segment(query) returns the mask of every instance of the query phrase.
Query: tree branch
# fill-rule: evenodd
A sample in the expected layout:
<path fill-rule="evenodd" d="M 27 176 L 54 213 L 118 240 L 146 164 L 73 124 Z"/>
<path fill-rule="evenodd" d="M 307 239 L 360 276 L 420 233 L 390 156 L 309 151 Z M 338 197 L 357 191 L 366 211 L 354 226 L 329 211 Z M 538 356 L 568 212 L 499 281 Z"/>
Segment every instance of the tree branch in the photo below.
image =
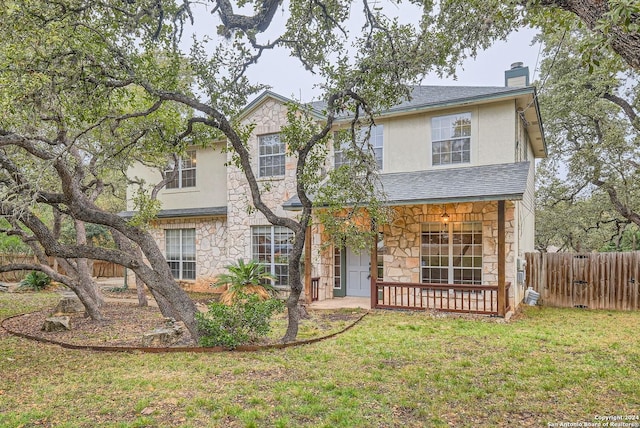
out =
<path fill-rule="evenodd" d="M 228 30 L 239 29 L 246 33 L 254 31 L 262 33 L 268 29 L 275 14 L 282 0 L 262 0 L 258 5 L 256 14 L 252 16 L 243 15 L 234 13 L 233 6 L 229 0 L 216 0 L 216 9 L 224 25 Z"/>
<path fill-rule="evenodd" d="M 640 121 L 636 112 L 635 111 L 633 106 L 624 99 L 616 95 L 611 93 L 605 92 L 602 97 L 612 102 L 620 107 L 629 119 L 631 124 L 636 130 L 640 131 Z"/>
<path fill-rule="evenodd" d="M 600 0 L 534 0 L 527 3 L 527 6 L 532 6 L 537 4 L 543 6 L 554 6 L 573 13 L 577 16 L 593 31 L 597 31 L 598 26 L 603 23 L 611 23 L 607 26 L 608 32 L 607 39 L 613 50 L 619 55 L 634 69 L 640 70 L 640 34 L 636 31 L 630 31 L 629 26 L 621 24 L 620 22 L 613 22 L 609 15 L 612 2 Z M 637 13 L 632 15 L 630 22 L 635 23 L 640 22 L 640 18 Z M 628 7 L 622 5 L 619 7 Z"/>

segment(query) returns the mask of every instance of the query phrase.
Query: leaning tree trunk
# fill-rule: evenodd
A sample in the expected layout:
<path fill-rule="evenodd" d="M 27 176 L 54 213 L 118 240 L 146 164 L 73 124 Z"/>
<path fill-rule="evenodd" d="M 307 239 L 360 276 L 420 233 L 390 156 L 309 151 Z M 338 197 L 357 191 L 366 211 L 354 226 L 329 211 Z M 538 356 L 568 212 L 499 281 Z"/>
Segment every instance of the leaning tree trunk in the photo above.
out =
<path fill-rule="evenodd" d="M 92 277 L 88 268 L 88 263 L 87 259 L 80 259 L 77 261 L 78 267 L 78 279 L 82 284 L 83 287 L 96 303 L 100 307 L 104 306 L 104 297 L 99 287 L 97 282 Z"/>
<path fill-rule="evenodd" d="M 100 307 L 104 305 L 104 298 L 97 284 L 93 279 L 92 273 L 92 265 L 88 259 L 84 258 L 80 258 L 75 261 L 78 277 L 78 279 L 85 289 L 92 297 L 96 304 Z M 78 245 L 86 245 L 87 243 L 85 222 L 79 220 L 75 220 L 76 240 Z"/>
<path fill-rule="evenodd" d="M 117 230 L 113 229 L 114 240 L 121 251 L 138 260 L 139 264 L 127 266 L 144 282 L 154 297 L 163 316 L 170 317 L 183 322 L 195 341 L 199 340 L 199 333 L 195 316 L 198 310 L 195 304 L 186 293 L 176 282 L 163 254 L 158 247 L 153 237 L 146 232 L 139 233 L 135 241 Z M 142 254 L 146 260 L 141 259 L 140 254 Z"/>
<path fill-rule="evenodd" d="M 141 307 L 146 307 L 148 306 L 148 302 L 147 297 L 145 291 L 145 285 L 140 276 L 136 274 L 135 277 L 135 283 L 137 294 L 138 302 L 138 306 Z"/>
<path fill-rule="evenodd" d="M 104 320 L 101 310 L 104 302 L 102 298 L 101 294 L 96 294 L 97 285 L 91 277 L 87 278 L 82 276 L 77 268 L 77 264 L 73 264 L 64 259 L 57 260 L 67 274 L 66 276 L 53 271 L 48 275 L 53 279 L 64 284 L 72 290 L 78 297 L 84 306 L 88 316 L 92 319 L 98 321 Z M 100 295 L 100 300 L 97 300 L 96 295 Z"/>
<path fill-rule="evenodd" d="M 135 277 L 135 284 L 137 293 L 138 303 L 139 307 L 148 307 L 148 302 L 145 291 L 145 286 L 144 282 L 140 276 L 136 272 Z M 142 252 L 139 246 L 135 246 L 134 250 L 140 261 L 144 259 Z"/>
<path fill-rule="evenodd" d="M 148 287 L 157 303 L 161 313 L 165 317 L 173 318 L 179 321 L 183 321 L 195 341 L 199 341 L 199 332 L 195 315 L 198 311 L 195 304 L 184 290 L 177 285 L 166 262 L 158 263 L 150 260 L 150 265 L 154 267 L 153 269 L 146 268 L 141 270 L 133 270 L 138 274 Z"/>
<path fill-rule="evenodd" d="M 286 332 L 282 339 L 285 343 L 294 341 L 297 337 L 301 315 L 300 314 L 299 301 L 303 288 L 301 278 L 300 263 L 303 252 L 303 244 L 305 240 L 306 232 L 306 228 L 303 227 L 302 230 L 295 233 L 295 237 L 293 247 L 289 257 L 288 267 L 289 271 L 290 293 L 286 303 L 288 316 L 288 324 Z M 309 265 L 307 269 L 312 268 Z"/>
<path fill-rule="evenodd" d="M 42 268 L 41 270 L 54 280 L 62 283 L 69 287 L 79 298 L 90 318 L 97 321 L 101 321 L 104 319 L 100 309 L 102 305 L 100 301 L 96 300 L 96 285 L 90 276 L 87 281 L 80 274 L 77 265 L 70 262 L 64 259 L 54 258 L 54 267 L 49 266 L 48 258 L 39 245 L 33 240 L 27 239 L 26 241 L 36 257 Z M 65 271 L 67 275 L 63 275 L 57 271 L 59 263 Z M 15 228 L 18 224 L 12 221 Z"/>
<path fill-rule="evenodd" d="M 165 298 L 155 289 L 151 288 L 150 290 L 153 297 L 157 304 L 160 311 L 164 317 L 177 319 L 181 319 L 180 315 L 173 308 L 169 301 Z"/>
<path fill-rule="evenodd" d="M 100 308 L 103 305 L 99 305 L 93 298 L 85 289 L 85 287 L 81 286 L 77 286 L 72 282 L 70 282 L 65 284 L 76 294 L 81 302 L 84 306 L 87 314 L 92 320 L 97 321 L 104 321 L 104 318 Z"/>

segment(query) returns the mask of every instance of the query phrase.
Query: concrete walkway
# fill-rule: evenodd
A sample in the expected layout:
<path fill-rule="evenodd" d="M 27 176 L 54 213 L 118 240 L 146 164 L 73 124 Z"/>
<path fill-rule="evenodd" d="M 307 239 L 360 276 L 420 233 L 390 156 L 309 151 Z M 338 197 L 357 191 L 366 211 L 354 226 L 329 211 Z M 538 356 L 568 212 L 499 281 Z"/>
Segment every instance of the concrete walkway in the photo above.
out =
<path fill-rule="evenodd" d="M 336 298 L 313 302 L 309 307 L 311 309 L 329 309 L 352 308 L 359 308 L 370 309 L 370 297 L 336 297 Z M 101 287 L 122 287 L 124 283 L 124 278 L 100 278 L 96 280 Z M 152 297 L 149 300 L 150 304 L 156 304 Z M 133 297 L 129 299 L 133 302 L 137 302 L 137 298 Z M 135 284 L 129 284 L 129 288 L 135 289 Z M 118 301 L 122 301 L 125 299 L 113 299 Z"/>
<path fill-rule="evenodd" d="M 312 309 L 329 309 L 352 308 L 358 308 L 371 309 L 370 303 L 371 299 L 368 297 L 334 297 L 336 298 L 312 302 L 309 308 Z"/>

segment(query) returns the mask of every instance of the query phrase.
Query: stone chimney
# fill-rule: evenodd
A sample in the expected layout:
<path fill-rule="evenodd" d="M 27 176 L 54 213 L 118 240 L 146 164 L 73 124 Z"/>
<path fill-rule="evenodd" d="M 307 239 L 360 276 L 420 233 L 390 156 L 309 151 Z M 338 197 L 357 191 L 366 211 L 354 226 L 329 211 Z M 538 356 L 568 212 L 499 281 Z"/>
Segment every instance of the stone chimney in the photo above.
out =
<path fill-rule="evenodd" d="M 529 70 L 528 66 L 524 67 L 522 62 L 516 62 L 511 64 L 510 70 L 505 70 L 505 87 L 522 87 L 529 86 Z"/>

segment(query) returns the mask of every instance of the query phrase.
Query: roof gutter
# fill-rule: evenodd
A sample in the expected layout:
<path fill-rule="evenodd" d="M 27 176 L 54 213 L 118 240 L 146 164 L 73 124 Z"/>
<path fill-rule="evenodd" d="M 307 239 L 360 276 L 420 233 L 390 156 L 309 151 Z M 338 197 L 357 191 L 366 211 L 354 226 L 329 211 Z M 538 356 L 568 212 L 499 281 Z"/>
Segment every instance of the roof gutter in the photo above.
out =
<path fill-rule="evenodd" d="M 518 201 L 523 200 L 523 193 L 516 193 L 512 194 L 489 195 L 481 196 L 465 196 L 445 198 L 418 199 L 404 200 L 385 201 L 384 206 L 390 206 L 423 205 L 434 205 L 448 203 L 488 202 L 491 201 Z M 290 204 L 283 204 L 282 206 L 285 211 L 300 211 L 303 206 L 299 203 L 292 203 Z"/>

